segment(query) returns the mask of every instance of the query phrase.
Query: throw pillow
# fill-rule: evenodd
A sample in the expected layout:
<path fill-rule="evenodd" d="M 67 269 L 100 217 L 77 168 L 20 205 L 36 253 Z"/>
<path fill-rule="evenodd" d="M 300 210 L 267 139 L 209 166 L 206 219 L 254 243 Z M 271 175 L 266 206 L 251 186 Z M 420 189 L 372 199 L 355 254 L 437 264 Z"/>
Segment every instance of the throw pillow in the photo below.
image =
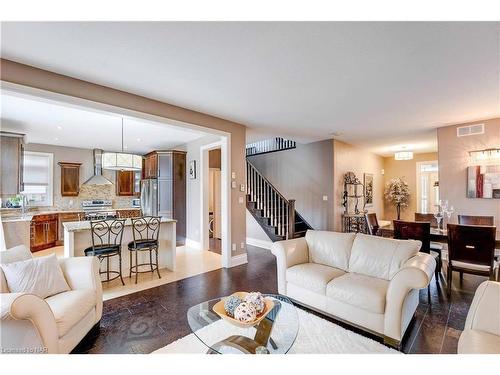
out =
<path fill-rule="evenodd" d="M 37 295 L 41 298 L 45 298 L 56 294 L 70 290 L 54 253 L 50 256 L 35 258 L 27 260 L 0 265 L 6 278 L 8 287 L 11 293 L 16 293 L 23 292 Z"/>

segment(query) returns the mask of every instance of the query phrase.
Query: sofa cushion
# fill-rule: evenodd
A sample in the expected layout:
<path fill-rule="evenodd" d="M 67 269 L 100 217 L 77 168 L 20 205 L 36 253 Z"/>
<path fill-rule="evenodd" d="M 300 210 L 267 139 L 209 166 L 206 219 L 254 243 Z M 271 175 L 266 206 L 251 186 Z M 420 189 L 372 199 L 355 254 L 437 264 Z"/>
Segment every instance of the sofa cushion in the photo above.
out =
<path fill-rule="evenodd" d="M 286 271 L 286 281 L 295 285 L 317 293 L 325 295 L 327 284 L 334 278 L 344 275 L 344 271 L 331 267 L 313 263 L 305 263 L 290 267 Z"/>
<path fill-rule="evenodd" d="M 458 344 L 458 348 L 457 350 L 459 354 L 500 354 L 500 336 L 496 335 L 486 332 L 478 330 L 472 329 L 465 329 L 461 334 Z"/>
<path fill-rule="evenodd" d="M 346 271 L 348 268 L 352 245 L 355 237 L 355 233 L 342 233 L 326 231 L 318 231 L 308 230 L 305 237 L 308 246 L 310 262 L 333 267 Z"/>
<path fill-rule="evenodd" d="M 421 242 L 413 240 L 398 240 L 362 234 L 357 234 L 352 246 L 351 255 L 349 262 L 349 272 L 352 272 L 390 281 L 406 261 L 417 254 L 421 246 Z"/>
<path fill-rule="evenodd" d="M 12 248 L 5 250 L 0 251 L 0 264 L 4 264 L 26 260 L 32 258 L 31 251 L 24 245 L 19 245 Z M 9 291 L 7 284 L 4 274 L 0 266 L 0 289 L 1 293 L 8 293 Z"/>
<path fill-rule="evenodd" d="M 357 307 L 374 313 L 383 314 L 385 310 L 386 295 L 389 284 L 387 280 L 380 279 L 355 273 L 348 273 L 329 282 L 326 289 L 326 296 Z"/>
<path fill-rule="evenodd" d="M 70 331 L 72 327 L 76 325 L 91 309 L 95 307 L 96 301 L 95 291 L 91 289 L 83 289 L 79 290 L 73 290 L 58 294 L 45 299 L 45 300 L 49 305 L 54 315 L 58 329 L 59 337 L 62 337 Z"/>

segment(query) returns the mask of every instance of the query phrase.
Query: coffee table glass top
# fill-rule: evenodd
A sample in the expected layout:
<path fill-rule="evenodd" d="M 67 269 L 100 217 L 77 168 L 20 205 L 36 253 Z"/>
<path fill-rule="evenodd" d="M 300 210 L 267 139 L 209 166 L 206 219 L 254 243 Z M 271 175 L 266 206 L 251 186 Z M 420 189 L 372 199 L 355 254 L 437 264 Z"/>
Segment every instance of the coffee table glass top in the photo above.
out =
<path fill-rule="evenodd" d="M 274 307 L 258 326 L 246 328 L 240 328 L 223 319 L 213 311 L 212 307 L 224 297 L 204 302 L 190 308 L 187 313 L 188 323 L 192 331 L 207 348 L 209 353 L 232 354 L 238 353 L 255 354 L 286 354 L 293 345 L 297 336 L 299 327 L 298 315 L 295 307 L 287 297 L 279 295 L 263 294 L 274 300 Z"/>

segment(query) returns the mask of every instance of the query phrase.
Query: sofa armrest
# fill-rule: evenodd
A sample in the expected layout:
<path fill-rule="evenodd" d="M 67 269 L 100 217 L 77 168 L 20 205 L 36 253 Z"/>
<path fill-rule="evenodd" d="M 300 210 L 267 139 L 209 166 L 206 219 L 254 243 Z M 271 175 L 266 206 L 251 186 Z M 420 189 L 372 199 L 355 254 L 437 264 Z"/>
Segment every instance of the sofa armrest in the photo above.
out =
<path fill-rule="evenodd" d="M 72 290 L 85 289 L 93 289 L 96 293 L 96 312 L 97 318 L 96 323 L 100 320 L 102 313 L 103 298 L 102 289 L 102 284 L 99 272 L 99 260 L 95 257 L 72 257 L 68 258 L 63 258 L 59 259 L 59 263 L 68 284 Z"/>
<path fill-rule="evenodd" d="M 2 340 L 1 344 L 2 348 L 19 349 L 24 349 L 29 346 L 32 347 L 33 342 L 26 342 L 22 340 L 26 337 L 30 337 L 30 331 L 35 330 L 41 344 L 47 353 L 59 353 L 59 339 L 57 326 L 54 315 L 46 301 L 35 295 L 23 293 L 1 293 L 1 308 Z M 31 324 L 18 324 L 22 320 L 31 322 Z"/>
<path fill-rule="evenodd" d="M 423 253 L 418 253 L 417 255 L 409 259 L 390 281 L 386 296 L 386 300 L 384 332 L 386 336 L 394 339 L 401 340 L 402 336 L 403 308 L 405 300 L 411 290 L 426 288 L 432 279 L 436 266 L 436 262 L 431 255 Z"/>
<path fill-rule="evenodd" d="M 466 319 L 464 330 L 470 329 L 483 331 L 489 333 L 500 336 L 500 282 L 486 281 L 480 285 L 476 291 Z"/>
<path fill-rule="evenodd" d="M 280 241 L 273 243 L 271 250 L 276 259 L 277 267 L 278 290 L 280 294 L 286 295 L 286 269 L 298 264 L 307 263 L 309 262 L 309 253 L 306 240 L 302 236 L 302 238 Z"/>

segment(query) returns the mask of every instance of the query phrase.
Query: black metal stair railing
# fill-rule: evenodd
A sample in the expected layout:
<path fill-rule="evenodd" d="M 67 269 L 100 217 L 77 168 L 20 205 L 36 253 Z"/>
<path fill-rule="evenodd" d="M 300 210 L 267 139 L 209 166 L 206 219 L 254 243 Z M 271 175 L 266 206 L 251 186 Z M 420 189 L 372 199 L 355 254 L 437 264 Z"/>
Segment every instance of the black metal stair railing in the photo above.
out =
<path fill-rule="evenodd" d="M 262 212 L 261 216 L 269 220 L 270 225 L 276 228 L 276 234 L 287 239 L 294 238 L 295 226 L 295 199 L 286 199 L 247 159 L 247 192 L 250 202 L 254 203 L 256 208 Z"/>
<path fill-rule="evenodd" d="M 246 156 L 252 156 L 274 152 L 278 151 L 282 151 L 296 148 L 296 142 L 291 140 L 286 139 L 279 137 L 264 140 L 251 143 L 246 146 Z"/>

